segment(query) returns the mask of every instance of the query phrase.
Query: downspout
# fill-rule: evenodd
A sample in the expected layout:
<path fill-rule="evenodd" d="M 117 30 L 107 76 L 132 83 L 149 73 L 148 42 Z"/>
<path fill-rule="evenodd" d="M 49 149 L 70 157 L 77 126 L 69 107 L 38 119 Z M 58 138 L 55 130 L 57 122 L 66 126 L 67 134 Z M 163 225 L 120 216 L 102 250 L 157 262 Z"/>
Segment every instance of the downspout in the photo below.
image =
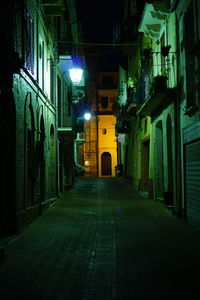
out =
<path fill-rule="evenodd" d="M 169 13 L 171 13 L 175 11 L 178 5 L 179 1 L 180 0 L 174 0 L 169 9 Z"/>
<path fill-rule="evenodd" d="M 96 131 L 97 141 L 96 146 L 97 166 L 97 177 L 101 177 L 99 175 L 99 133 L 98 128 L 99 130 L 98 126 L 99 122 L 98 124 L 99 120 L 98 113 L 98 96 L 96 92 Z"/>
<path fill-rule="evenodd" d="M 176 195 L 175 212 L 178 216 L 182 216 L 183 211 L 182 202 L 182 178 L 181 173 L 182 175 L 181 158 L 181 147 L 180 116 L 180 109 L 181 89 L 181 83 L 180 72 L 178 67 L 180 64 L 180 59 L 179 54 L 180 56 L 180 51 L 178 41 L 177 43 L 177 95 L 174 109 L 175 119 L 174 118 L 175 126 L 175 146 L 176 160 L 175 158 L 176 164 L 176 172 L 175 176 L 176 180 Z M 176 26 L 176 31 L 177 41 L 180 39 L 179 30 L 178 26 Z M 177 19 L 176 22 L 177 24 Z"/>

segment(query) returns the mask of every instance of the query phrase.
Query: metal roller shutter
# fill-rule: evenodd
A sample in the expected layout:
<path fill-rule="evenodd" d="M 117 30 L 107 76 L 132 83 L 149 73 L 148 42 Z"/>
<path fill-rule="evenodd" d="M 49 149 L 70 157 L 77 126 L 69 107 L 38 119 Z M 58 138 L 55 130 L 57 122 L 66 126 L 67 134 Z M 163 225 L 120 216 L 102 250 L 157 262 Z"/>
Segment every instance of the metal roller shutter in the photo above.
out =
<path fill-rule="evenodd" d="M 188 222 L 200 228 L 200 140 L 199 140 L 192 143 L 188 144 L 185 145 L 185 181 L 186 201 L 186 214 Z"/>

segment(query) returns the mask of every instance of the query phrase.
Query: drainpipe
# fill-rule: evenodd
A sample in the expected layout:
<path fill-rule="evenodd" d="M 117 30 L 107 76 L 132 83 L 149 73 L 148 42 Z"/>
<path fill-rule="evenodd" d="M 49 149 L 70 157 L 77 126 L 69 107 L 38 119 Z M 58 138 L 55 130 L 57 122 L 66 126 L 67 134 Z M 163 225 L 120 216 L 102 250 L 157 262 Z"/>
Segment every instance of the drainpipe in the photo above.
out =
<path fill-rule="evenodd" d="M 179 1 L 180 0 L 174 0 L 171 5 L 169 11 L 169 13 L 171 13 L 175 11 L 178 5 Z"/>
<path fill-rule="evenodd" d="M 99 140 L 97 139 L 99 139 L 98 126 L 99 122 L 98 124 L 99 118 L 97 114 L 96 117 L 96 127 L 97 141 L 97 146 L 96 144 L 97 150 L 97 177 L 99 177 L 99 147 L 98 149 L 99 144 Z"/>
<path fill-rule="evenodd" d="M 182 170 L 181 159 L 182 161 L 181 154 L 181 138 L 180 117 L 180 107 L 181 91 L 180 72 L 178 66 L 180 65 L 180 61 L 179 54 L 180 53 L 178 43 L 177 41 L 177 91 L 177 95 L 174 109 L 175 119 L 174 117 L 175 127 L 175 146 L 176 160 L 175 158 L 176 164 L 176 175 L 175 173 L 176 179 L 176 198 L 175 213 L 180 216 L 182 216 L 183 211 L 182 202 Z M 177 25 L 176 27 L 176 35 L 179 40 L 179 29 Z"/>
<path fill-rule="evenodd" d="M 96 130 L 97 142 L 96 146 L 97 156 L 97 177 L 99 177 L 99 131 L 98 133 L 99 125 L 98 127 L 99 122 L 98 111 L 99 113 L 99 108 L 98 104 L 99 104 L 98 98 L 98 94 L 96 91 Z"/>

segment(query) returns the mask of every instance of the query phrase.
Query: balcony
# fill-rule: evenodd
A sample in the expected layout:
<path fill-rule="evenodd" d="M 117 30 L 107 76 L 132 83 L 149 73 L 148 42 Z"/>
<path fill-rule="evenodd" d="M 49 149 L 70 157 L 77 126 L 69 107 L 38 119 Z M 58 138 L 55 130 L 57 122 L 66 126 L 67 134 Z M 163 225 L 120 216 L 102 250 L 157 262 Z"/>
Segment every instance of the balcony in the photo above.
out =
<path fill-rule="evenodd" d="M 157 115 L 171 103 L 176 101 L 177 93 L 177 88 L 166 88 L 168 87 L 161 89 L 160 87 L 157 91 L 155 88 L 154 91 L 152 95 L 148 98 L 140 108 L 137 113 L 139 115 L 143 117 L 146 116 L 150 116 L 153 118 Z"/>
<path fill-rule="evenodd" d="M 43 0 L 43 3 L 45 14 L 49 16 L 61 16 L 63 13 L 65 9 L 64 1 L 62 0 Z"/>
<path fill-rule="evenodd" d="M 162 12 L 167 13 L 170 11 L 170 6 L 171 6 L 170 2 L 176 2 L 178 1 L 162 0 L 151 0 L 153 1 L 149 1 L 147 2 L 151 2 L 155 10 L 158 10 Z M 173 3 L 171 4 L 174 5 Z"/>
<path fill-rule="evenodd" d="M 151 80 L 152 75 L 151 72 L 143 72 L 140 78 L 137 82 L 136 88 L 135 89 L 129 88 L 128 87 L 127 105 L 132 104 L 132 108 L 133 106 L 133 104 L 137 106 L 137 109 L 143 104 L 150 95 L 151 93 L 151 88 L 152 78 Z"/>
<path fill-rule="evenodd" d="M 120 105 L 122 106 L 118 106 L 117 121 L 115 126 L 115 130 L 117 134 L 121 134 L 128 133 L 130 130 L 130 122 L 129 117 L 130 119 L 130 115 L 127 111 L 127 105 Z"/>
<path fill-rule="evenodd" d="M 160 3 L 165 1 L 150 1 L 154 3 L 152 4 L 150 4 L 146 3 L 138 30 L 140 31 L 138 32 L 142 32 L 146 35 L 145 36 L 152 38 L 159 38 L 159 37 L 161 33 L 161 29 L 164 24 L 166 21 L 168 14 L 167 15 L 168 10 L 165 12 L 158 10 L 154 7 Z"/>
<path fill-rule="evenodd" d="M 118 121 L 120 120 L 118 120 L 115 126 L 115 130 L 116 134 L 122 134 L 129 133 L 130 129 L 130 121 L 126 120 Z"/>

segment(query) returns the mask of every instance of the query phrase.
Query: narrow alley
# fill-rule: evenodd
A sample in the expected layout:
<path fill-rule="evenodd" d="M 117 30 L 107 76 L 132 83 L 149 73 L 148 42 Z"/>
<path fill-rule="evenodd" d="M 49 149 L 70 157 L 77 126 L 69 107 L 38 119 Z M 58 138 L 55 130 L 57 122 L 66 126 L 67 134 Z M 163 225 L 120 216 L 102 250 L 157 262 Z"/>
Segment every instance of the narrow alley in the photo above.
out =
<path fill-rule="evenodd" d="M 35 299 L 42 300 L 79 299 L 83 300 L 132 299 L 138 300 L 151 299 L 197 299 L 200 270 L 200 232 L 182 219 L 175 216 L 163 205 L 158 201 L 142 198 L 123 178 L 78 178 L 73 189 L 64 192 L 61 198 L 20 234 L 13 238 L 6 245 L 4 262 L 0 268 L 0 287 L 2 300 L 30 300 Z"/>

